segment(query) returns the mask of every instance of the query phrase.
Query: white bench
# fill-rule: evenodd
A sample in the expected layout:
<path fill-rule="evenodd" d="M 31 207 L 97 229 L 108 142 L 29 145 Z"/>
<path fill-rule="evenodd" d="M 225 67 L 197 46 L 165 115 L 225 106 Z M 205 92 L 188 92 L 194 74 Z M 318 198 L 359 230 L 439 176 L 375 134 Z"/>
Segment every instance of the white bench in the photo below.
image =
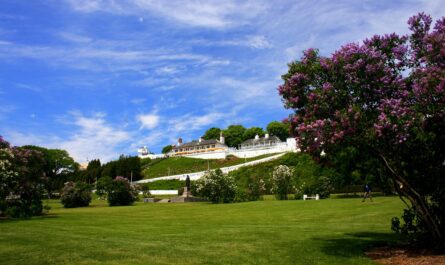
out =
<path fill-rule="evenodd" d="M 319 200 L 319 194 L 317 194 L 314 196 L 309 196 L 305 194 L 303 196 L 303 200 L 313 199 L 318 200 Z"/>

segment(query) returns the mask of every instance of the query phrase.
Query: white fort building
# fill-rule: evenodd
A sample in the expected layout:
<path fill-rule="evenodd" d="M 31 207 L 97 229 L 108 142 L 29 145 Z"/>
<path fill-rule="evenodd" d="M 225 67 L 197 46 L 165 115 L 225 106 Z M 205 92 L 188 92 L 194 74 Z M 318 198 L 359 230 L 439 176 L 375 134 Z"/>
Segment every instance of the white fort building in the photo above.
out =
<path fill-rule="evenodd" d="M 266 154 L 289 152 L 295 152 L 299 151 L 296 142 L 294 138 L 288 138 L 285 142 L 281 141 L 278 137 L 267 134 L 263 137 L 255 136 L 255 138 L 244 141 L 236 148 L 229 148 L 225 143 L 224 137 L 221 132 L 220 139 L 205 140 L 201 138 L 184 144 L 182 138 L 179 138 L 177 144 L 172 146 L 172 150 L 166 154 L 156 154 L 150 153 L 147 147 L 145 146 L 138 149 L 139 157 L 144 158 L 148 157 L 153 159 L 156 158 L 178 156 L 206 159 L 224 159 L 229 155 L 233 155 L 242 158 L 248 158 Z"/>

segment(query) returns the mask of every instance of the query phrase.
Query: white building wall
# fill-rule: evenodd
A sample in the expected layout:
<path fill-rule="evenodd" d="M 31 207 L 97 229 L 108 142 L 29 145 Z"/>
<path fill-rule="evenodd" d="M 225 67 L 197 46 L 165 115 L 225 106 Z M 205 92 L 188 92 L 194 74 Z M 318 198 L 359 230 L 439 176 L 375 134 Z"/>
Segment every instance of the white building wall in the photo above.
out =
<path fill-rule="evenodd" d="M 180 155 L 180 156 L 193 158 L 206 159 L 225 159 L 228 155 L 232 155 L 236 156 L 240 158 L 249 158 L 267 154 L 287 152 L 299 152 L 295 138 L 288 138 L 286 141 L 272 146 L 256 146 L 251 148 L 243 149 L 229 148 L 225 150 L 200 153 L 185 155 Z M 153 154 L 141 155 L 140 153 L 139 157 L 144 158 L 148 157 L 152 159 L 161 158 L 166 156 L 163 154 Z"/>

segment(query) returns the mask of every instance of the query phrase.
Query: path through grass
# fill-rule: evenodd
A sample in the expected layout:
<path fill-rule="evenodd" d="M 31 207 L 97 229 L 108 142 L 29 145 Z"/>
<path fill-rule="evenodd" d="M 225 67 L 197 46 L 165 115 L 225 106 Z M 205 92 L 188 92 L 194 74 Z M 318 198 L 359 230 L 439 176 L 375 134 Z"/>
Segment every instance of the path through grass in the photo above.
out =
<path fill-rule="evenodd" d="M 381 197 L 372 202 L 363 203 L 358 199 L 331 199 L 316 201 L 264 201 L 218 205 L 206 203 L 174 204 L 146 204 L 140 203 L 127 207 L 109 207 L 103 202 L 95 200 L 90 208 L 65 209 L 53 202 L 50 216 L 17 221 L 6 220 L 0 221 L 0 264 L 183 264 L 375 264 L 362 254 L 366 247 L 390 240 L 395 240 L 395 236 L 390 230 L 390 218 L 399 215 L 403 206 L 397 197 Z"/>

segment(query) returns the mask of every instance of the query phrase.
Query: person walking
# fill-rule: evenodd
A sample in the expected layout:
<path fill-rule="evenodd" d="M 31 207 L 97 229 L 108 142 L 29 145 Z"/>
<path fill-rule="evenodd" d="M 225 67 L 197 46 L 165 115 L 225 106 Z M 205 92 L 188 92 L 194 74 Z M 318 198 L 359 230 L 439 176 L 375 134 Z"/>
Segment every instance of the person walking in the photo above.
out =
<path fill-rule="evenodd" d="M 365 202 L 366 198 L 369 198 L 372 203 L 373 199 L 372 201 L 371 187 L 369 183 L 366 183 L 364 187 L 364 196 L 362 202 Z"/>

